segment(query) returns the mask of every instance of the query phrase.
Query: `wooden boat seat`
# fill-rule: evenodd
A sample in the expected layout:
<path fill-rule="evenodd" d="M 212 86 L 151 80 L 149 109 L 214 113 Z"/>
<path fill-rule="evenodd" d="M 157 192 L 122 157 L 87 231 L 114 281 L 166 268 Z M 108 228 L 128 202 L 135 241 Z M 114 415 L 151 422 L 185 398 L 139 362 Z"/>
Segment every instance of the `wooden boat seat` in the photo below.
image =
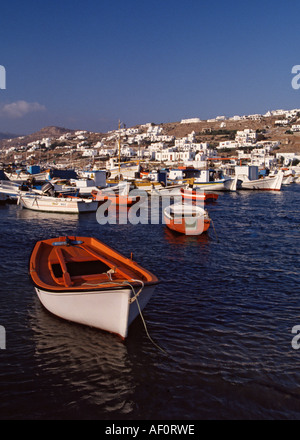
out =
<path fill-rule="evenodd" d="M 64 257 L 60 248 L 56 247 L 55 249 L 55 253 L 58 259 L 59 263 L 61 267 L 63 280 L 65 285 L 68 287 L 69 287 L 73 285 L 70 275 L 68 271 Z"/>
<path fill-rule="evenodd" d="M 48 267 L 53 279 L 57 284 L 69 287 L 73 286 L 79 282 L 97 281 L 100 282 L 107 281 L 109 279 L 119 280 L 126 279 L 131 279 L 133 275 L 132 271 L 128 270 L 122 266 L 122 268 L 118 267 L 118 263 L 114 266 L 112 265 L 112 261 L 107 260 L 90 247 L 86 246 L 83 248 L 84 252 L 80 255 L 76 254 L 76 257 L 63 250 L 59 247 L 54 247 L 53 253 L 51 255 L 48 260 Z M 108 271 L 112 271 L 109 276 Z"/>

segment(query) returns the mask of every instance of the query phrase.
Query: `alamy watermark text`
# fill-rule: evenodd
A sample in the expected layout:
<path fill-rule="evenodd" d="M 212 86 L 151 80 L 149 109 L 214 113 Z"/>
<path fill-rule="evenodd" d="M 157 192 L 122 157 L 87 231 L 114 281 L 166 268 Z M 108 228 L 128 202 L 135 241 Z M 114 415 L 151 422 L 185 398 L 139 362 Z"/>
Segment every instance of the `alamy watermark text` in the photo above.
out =
<path fill-rule="evenodd" d="M 4 327 L 0 325 L 0 350 L 5 350 L 6 348 L 6 331 Z"/>
<path fill-rule="evenodd" d="M 0 89 L 6 89 L 6 70 L 4 66 L 0 65 Z"/>
<path fill-rule="evenodd" d="M 296 90 L 300 89 L 300 65 L 294 65 L 291 73 L 295 75 L 292 80 L 291 84 L 293 89 Z"/>

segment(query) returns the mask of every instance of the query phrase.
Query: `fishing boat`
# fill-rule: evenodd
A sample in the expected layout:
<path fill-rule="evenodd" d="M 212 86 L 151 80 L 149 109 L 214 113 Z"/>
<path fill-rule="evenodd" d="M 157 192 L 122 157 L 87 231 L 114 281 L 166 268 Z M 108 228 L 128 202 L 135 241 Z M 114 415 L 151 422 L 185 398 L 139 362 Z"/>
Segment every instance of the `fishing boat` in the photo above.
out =
<path fill-rule="evenodd" d="M 180 196 L 183 189 L 188 188 L 188 184 L 182 183 L 184 184 L 174 184 L 163 186 L 157 187 L 154 185 L 152 185 L 152 188 L 146 192 L 151 196 Z"/>
<path fill-rule="evenodd" d="M 50 180 L 50 170 L 45 171 L 32 174 L 25 170 L 20 169 L 22 170 L 12 171 L 4 171 L 4 173 L 7 179 L 13 182 L 21 184 L 34 179 L 35 182 L 43 182 L 49 180 Z"/>
<path fill-rule="evenodd" d="M 7 199 L 8 199 L 16 203 L 17 203 L 18 196 L 20 195 L 21 191 L 21 189 L 20 184 L 5 180 L 1 180 L 0 183 L 0 193 L 5 195 Z"/>
<path fill-rule="evenodd" d="M 196 205 L 189 203 L 176 203 L 169 206 L 164 209 L 164 221 L 168 228 L 179 233 L 187 235 L 199 235 L 208 230 L 211 221 L 208 214 L 206 210 Z"/>
<path fill-rule="evenodd" d="M 204 191 L 236 191 L 237 187 L 237 178 L 224 175 L 222 171 L 218 172 L 214 170 L 200 170 L 199 173 L 200 173 L 199 177 L 193 179 L 193 189 L 201 189 Z"/>
<path fill-rule="evenodd" d="M 47 212 L 63 213 L 76 214 L 90 212 L 96 212 L 98 207 L 98 202 L 91 199 L 85 199 L 73 196 L 53 197 L 47 195 L 29 194 L 19 195 L 18 200 L 18 204 L 24 208 L 36 211 Z"/>
<path fill-rule="evenodd" d="M 183 201 L 184 200 L 188 200 L 194 202 L 208 202 L 217 201 L 219 195 L 214 193 L 206 193 L 202 191 L 198 190 L 188 189 L 181 189 L 181 193 Z"/>
<path fill-rule="evenodd" d="M 44 307 L 52 313 L 67 320 L 104 330 L 119 335 L 123 338 L 127 337 L 129 326 L 144 308 L 150 299 L 159 281 L 157 277 L 132 260 L 124 256 L 97 239 L 92 237 L 59 237 L 38 241 L 35 245 L 30 258 L 29 273 L 37 294 Z"/>
<path fill-rule="evenodd" d="M 91 196 L 92 194 L 93 200 L 94 200 L 101 203 L 102 202 L 110 201 L 111 206 L 112 205 L 121 206 L 125 206 L 129 207 L 133 205 L 139 201 L 141 197 L 137 196 L 124 195 L 116 193 L 103 193 L 100 191 L 92 191 Z"/>
<path fill-rule="evenodd" d="M 236 176 L 238 180 L 237 185 L 237 190 L 253 190 L 276 191 L 280 191 L 282 185 L 284 174 L 280 169 L 275 175 L 271 176 L 267 176 L 258 178 L 257 167 L 245 166 L 241 167 L 236 167 Z"/>
<path fill-rule="evenodd" d="M 92 191 L 91 194 L 92 198 L 100 203 L 104 202 L 109 201 L 111 205 L 122 206 L 130 207 L 136 203 L 141 199 L 141 195 L 134 194 L 130 195 L 130 183 L 125 181 L 113 186 L 102 189 L 97 189 Z"/>

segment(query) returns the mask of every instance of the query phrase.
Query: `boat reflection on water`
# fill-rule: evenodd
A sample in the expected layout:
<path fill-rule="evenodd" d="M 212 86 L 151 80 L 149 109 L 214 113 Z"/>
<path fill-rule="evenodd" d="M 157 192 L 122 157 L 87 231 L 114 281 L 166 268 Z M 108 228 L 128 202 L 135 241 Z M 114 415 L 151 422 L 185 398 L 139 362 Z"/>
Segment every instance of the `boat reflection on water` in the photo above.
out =
<path fill-rule="evenodd" d="M 206 232 L 200 235 L 189 235 L 181 234 L 168 228 L 164 228 L 164 238 L 169 244 L 176 245 L 182 245 L 189 246 L 193 243 L 198 244 L 208 244 L 211 240 L 211 239 L 208 233 Z"/>
<path fill-rule="evenodd" d="M 101 417 L 101 412 L 122 414 L 127 415 L 132 412 L 133 406 L 131 398 L 135 391 L 135 386 L 132 374 L 132 368 L 125 344 L 118 338 L 111 334 L 88 327 L 59 319 L 42 307 L 36 297 L 34 306 L 29 319 L 35 345 L 34 357 L 37 367 L 37 378 L 43 385 L 47 384 L 49 388 L 45 390 L 45 402 L 49 393 L 57 393 L 57 401 L 68 406 L 70 413 L 78 407 L 78 400 L 84 400 L 89 413 L 79 415 L 83 418 L 95 416 L 94 411 Z"/>
<path fill-rule="evenodd" d="M 23 219 L 32 221 L 36 220 L 37 221 L 42 220 L 51 221 L 55 221 L 57 224 L 62 223 L 72 223 L 77 224 L 79 216 L 79 214 L 70 214 L 66 213 L 58 216 L 58 214 L 54 212 L 34 211 L 27 209 L 17 209 L 16 213 L 17 219 Z M 92 215 L 95 217 L 95 213 L 88 213 L 84 215 L 86 218 Z"/>

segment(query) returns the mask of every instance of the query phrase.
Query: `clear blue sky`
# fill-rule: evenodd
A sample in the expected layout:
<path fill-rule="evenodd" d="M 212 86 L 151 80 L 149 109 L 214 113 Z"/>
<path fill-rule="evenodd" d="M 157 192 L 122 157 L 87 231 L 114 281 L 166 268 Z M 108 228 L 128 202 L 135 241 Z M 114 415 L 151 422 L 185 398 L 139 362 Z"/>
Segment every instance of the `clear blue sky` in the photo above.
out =
<path fill-rule="evenodd" d="M 11 0 L 2 3 L 0 9 L 0 64 L 6 68 L 6 90 L 0 90 L 0 132 L 29 133 L 48 125 L 105 132 L 116 127 L 119 119 L 129 126 L 150 122 L 158 123 L 179 121 L 183 118 L 197 117 L 204 119 L 220 115 L 230 116 L 265 112 L 272 109 L 300 107 L 300 92 L 291 88 L 292 66 L 300 64 L 299 35 L 300 4 L 296 1 L 251 1 L 157 0 L 148 1 L 142 0 L 59 0 L 29 0 L 25 1 Z"/>

